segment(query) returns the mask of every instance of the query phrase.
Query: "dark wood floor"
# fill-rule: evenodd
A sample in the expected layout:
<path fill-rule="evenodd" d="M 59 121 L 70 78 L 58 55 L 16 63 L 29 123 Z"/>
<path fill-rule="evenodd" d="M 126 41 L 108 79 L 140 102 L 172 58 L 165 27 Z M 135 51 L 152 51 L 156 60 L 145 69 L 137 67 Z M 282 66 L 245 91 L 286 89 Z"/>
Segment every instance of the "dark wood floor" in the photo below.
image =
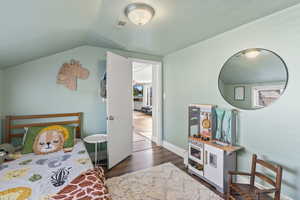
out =
<path fill-rule="evenodd" d="M 126 159 L 110 170 L 106 172 L 107 179 L 108 178 L 109 178 L 122 175 L 128 173 L 151 167 L 165 163 L 170 162 L 187 173 L 187 169 L 185 167 L 183 163 L 183 159 L 177 155 L 160 146 L 156 146 L 153 142 L 152 144 L 152 148 L 134 152 L 131 156 Z M 220 193 L 213 187 L 199 178 L 195 176 L 191 175 L 193 178 L 200 182 L 204 185 L 211 189 L 214 192 L 220 196 L 222 197 L 224 196 Z"/>

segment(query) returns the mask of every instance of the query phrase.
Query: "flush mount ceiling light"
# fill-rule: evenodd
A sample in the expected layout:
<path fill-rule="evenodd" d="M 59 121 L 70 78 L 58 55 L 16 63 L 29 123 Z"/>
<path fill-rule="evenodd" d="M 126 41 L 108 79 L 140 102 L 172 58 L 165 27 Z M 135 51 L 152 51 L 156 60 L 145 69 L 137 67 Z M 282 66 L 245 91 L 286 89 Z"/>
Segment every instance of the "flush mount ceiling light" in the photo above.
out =
<path fill-rule="evenodd" d="M 260 53 L 260 51 L 256 49 L 252 49 L 247 51 L 243 54 L 246 56 L 246 57 L 252 59 L 250 58 L 254 58 L 257 57 Z"/>
<path fill-rule="evenodd" d="M 129 4 L 125 9 L 125 14 L 129 19 L 131 22 L 137 25 L 141 26 L 147 24 L 153 17 L 155 13 L 155 10 L 150 6 L 146 4 L 142 3 L 131 3 L 133 4 Z"/>

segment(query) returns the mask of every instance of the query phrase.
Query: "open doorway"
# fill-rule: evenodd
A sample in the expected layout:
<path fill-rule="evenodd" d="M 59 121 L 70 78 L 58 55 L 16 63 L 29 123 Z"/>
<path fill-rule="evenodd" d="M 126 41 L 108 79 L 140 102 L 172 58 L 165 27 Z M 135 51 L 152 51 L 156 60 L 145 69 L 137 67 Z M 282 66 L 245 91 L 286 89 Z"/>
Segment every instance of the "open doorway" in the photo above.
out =
<path fill-rule="evenodd" d="M 111 52 L 107 52 L 107 65 L 106 74 L 101 81 L 103 90 L 104 98 L 106 98 L 107 122 L 107 139 L 108 165 L 110 169 L 132 154 L 133 152 L 145 150 L 152 148 L 153 143 L 150 138 L 159 146 L 162 144 L 162 62 L 142 60 L 132 58 L 128 58 L 115 54 Z M 133 63 L 145 63 L 152 66 L 152 90 L 150 86 L 143 90 L 147 94 L 142 93 L 145 98 L 146 105 L 141 113 L 151 117 L 152 123 L 146 123 L 150 125 L 150 137 L 140 134 L 141 137 L 134 139 L 137 141 L 143 139 L 144 142 L 134 142 L 133 135 L 135 132 L 133 128 L 135 123 L 133 121 L 134 108 L 133 85 Z M 148 131 L 141 131 L 144 133 L 149 133 L 149 127 L 145 127 Z M 139 117 L 137 114 L 135 118 Z"/>
<path fill-rule="evenodd" d="M 153 89 L 152 85 L 153 77 L 152 75 L 153 71 L 153 65 L 150 63 L 134 61 L 132 62 L 133 78 L 133 151 L 139 151 L 147 149 L 152 148 L 153 144 L 153 121 L 152 117 L 153 99 Z"/>

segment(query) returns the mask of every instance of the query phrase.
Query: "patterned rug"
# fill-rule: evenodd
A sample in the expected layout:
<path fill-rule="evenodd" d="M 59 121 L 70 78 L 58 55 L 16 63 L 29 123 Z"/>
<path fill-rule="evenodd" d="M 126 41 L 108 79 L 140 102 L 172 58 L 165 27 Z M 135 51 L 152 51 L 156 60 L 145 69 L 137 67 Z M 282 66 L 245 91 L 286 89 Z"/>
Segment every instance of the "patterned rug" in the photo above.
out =
<path fill-rule="evenodd" d="M 217 195 L 200 183 L 195 180 L 187 174 L 169 162 L 161 165 L 132 173 L 126 174 L 122 176 L 112 178 L 107 180 L 107 185 L 108 189 L 112 196 L 112 200 L 222 200 L 222 198 Z"/>

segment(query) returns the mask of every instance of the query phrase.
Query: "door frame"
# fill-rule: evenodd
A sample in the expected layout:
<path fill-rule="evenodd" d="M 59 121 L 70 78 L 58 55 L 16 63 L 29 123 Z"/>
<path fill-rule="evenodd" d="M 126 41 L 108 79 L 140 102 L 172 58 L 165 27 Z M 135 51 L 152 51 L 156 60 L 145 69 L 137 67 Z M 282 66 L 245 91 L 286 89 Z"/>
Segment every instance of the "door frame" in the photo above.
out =
<path fill-rule="evenodd" d="M 155 104 L 152 109 L 152 120 L 153 118 L 152 127 L 152 134 L 155 136 L 151 139 L 157 144 L 155 145 L 161 146 L 162 144 L 163 139 L 162 128 L 162 62 L 158 61 L 149 60 L 134 58 L 130 58 L 128 59 L 132 62 L 130 63 L 136 62 L 149 64 L 149 63 L 153 65 L 152 70 L 152 82 L 153 94 L 152 99 Z"/>

